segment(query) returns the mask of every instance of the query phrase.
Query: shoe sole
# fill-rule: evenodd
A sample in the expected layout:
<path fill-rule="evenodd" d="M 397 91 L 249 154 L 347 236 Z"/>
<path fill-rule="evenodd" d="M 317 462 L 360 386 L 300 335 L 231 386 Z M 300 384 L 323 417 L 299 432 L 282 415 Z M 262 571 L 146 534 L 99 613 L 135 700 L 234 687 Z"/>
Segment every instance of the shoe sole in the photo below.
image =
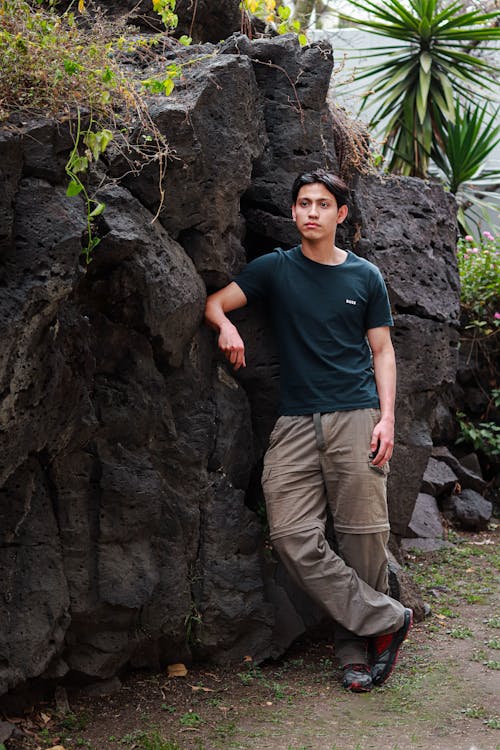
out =
<path fill-rule="evenodd" d="M 390 677 L 395 667 L 399 654 L 402 645 L 406 639 L 410 631 L 413 624 L 413 611 L 409 609 L 410 614 L 407 626 L 402 633 L 397 644 L 396 644 L 392 661 L 388 665 L 387 671 L 382 673 L 381 677 L 372 677 L 372 681 L 374 685 L 379 686 L 383 685 Z"/>

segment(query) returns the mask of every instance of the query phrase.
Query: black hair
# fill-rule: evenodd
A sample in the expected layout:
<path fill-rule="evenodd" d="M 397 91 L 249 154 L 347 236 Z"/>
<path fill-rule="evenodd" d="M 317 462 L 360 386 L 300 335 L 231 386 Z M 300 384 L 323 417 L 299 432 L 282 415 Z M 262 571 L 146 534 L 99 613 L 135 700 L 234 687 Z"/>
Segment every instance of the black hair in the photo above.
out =
<path fill-rule="evenodd" d="M 300 174 L 295 180 L 292 187 L 292 203 L 295 204 L 300 190 L 303 186 L 318 183 L 322 184 L 335 198 L 337 203 L 338 208 L 348 203 L 349 188 L 343 180 L 334 174 L 324 169 L 318 169 L 314 171 Z"/>

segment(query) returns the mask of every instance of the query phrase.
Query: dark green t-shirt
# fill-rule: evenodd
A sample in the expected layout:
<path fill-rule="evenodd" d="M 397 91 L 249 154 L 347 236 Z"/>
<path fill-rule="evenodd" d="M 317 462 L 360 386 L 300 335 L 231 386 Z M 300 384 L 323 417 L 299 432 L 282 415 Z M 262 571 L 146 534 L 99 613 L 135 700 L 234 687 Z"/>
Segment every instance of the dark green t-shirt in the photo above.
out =
<path fill-rule="evenodd" d="M 378 408 L 379 402 L 373 372 L 371 352 L 366 336 L 367 329 L 393 325 L 386 288 L 380 272 L 372 263 L 349 252 L 345 261 L 341 265 L 329 266 L 307 259 L 298 246 L 288 251 L 278 249 L 249 263 L 234 280 L 242 290 L 249 302 L 259 299 L 266 300 L 279 349 L 281 398 L 280 413 L 284 415 L 298 415 L 373 407 Z"/>

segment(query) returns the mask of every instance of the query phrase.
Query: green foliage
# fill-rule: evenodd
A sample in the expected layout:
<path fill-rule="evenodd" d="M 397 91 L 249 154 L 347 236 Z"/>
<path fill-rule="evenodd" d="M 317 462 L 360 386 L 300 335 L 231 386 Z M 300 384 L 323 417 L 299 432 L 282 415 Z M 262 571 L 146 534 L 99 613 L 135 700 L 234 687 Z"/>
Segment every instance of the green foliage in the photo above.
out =
<path fill-rule="evenodd" d="M 175 12 L 176 0 L 152 0 L 153 7 L 154 11 L 158 14 L 167 30 L 174 30 L 178 24 L 178 17 Z"/>
<path fill-rule="evenodd" d="M 168 97 L 172 92 L 175 85 L 175 80 L 180 77 L 182 68 L 179 64 L 173 63 L 166 66 L 164 77 L 143 79 L 141 83 L 143 87 L 153 94 L 162 94 Z"/>
<path fill-rule="evenodd" d="M 90 197 L 81 177 L 86 172 L 92 162 L 96 163 L 114 137 L 110 129 L 92 130 L 96 123 L 92 119 L 88 128 L 82 132 L 80 112 L 78 112 L 77 129 L 74 146 L 65 167 L 66 173 L 70 179 L 66 192 L 67 196 L 72 197 L 82 194 L 85 203 L 87 226 L 87 244 L 83 251 L 88 265 L 91 259 L 92 252 L 99 243 L 100 239 L 94 235 L 92 223 L 95 218 L 102 214 L 105 208 L 105 204 Z M 82 141 L 86 148 L 83 155 L 79 151 Z"/>
<path fill-rule="evenodd" d="M 34 8 L 22 0 L 4 0 L 0 4 L 0 65 L 2 72 L 0 83 L 0 119 L 7 117 L 12 110 L 26 110 L 47 115 L 58 115 L 72 108 L 85 107 L 96 113 L 108 114 L 112 106 L 133 101 L 135 97 L 133 88 L 119 68 L 114 57 L 115 40 L 109 27 L 103 25 L 95 35 L 81 27 L 72 11 L 59 15 L 50 9 Z"/>
<path fill-rule="evenodd" d="M 473 445 L 474 450 L 481 450 L 485 455 L 493 457 L 500 456 L 500 426 L 494 422 L 481 422 L 477 425 L 468 419 L 465 414 L 461 412 L 457 412 L 457 418 L 460 429 L 460 434 L 457 440 L 457 444 L 464 443 L 469 443 Z"/>
<path fill-rule="evenodd" d="M 243 20 L 246 14 L 251 14 L 262 20 L 267 24 L 272 24 L 279 35 L 290 33 L 295 33 L 301 46 L 307 45 L 307 37 L 301 30 L 301 25 L 299 21 L 291 18 L 291 8 L 277 3 L 276 0 L 241 0 L 240 5 L 240 9 L 242 13 L 242 31 L 244 25 Z"/>
<path fill-rule="evenodd" d="M 456 102 L 454 120 L 450 119 L 443 122 L 436 116 L 436 136 L 432 149 L 432 159 L 443 175 L 451 192 L 455 194 L 459 205 L 458 219 L 463 229 L 467 232 L 467 221 L 464 210 L 474 205 L 484 216 L 485 210 L 499 211 L 498 194 L 490 191 L 500 177 L 500 169 L 486 170 L 483 165 L 500 141 L 498 118 L 498 108 L 488 115 L 488 104 L 462 107 Z"/>
<path fill-rule="evenodd" d="M 378 106 L 372 121 L 373 126 L 386 118 L 390 118 L 384 128 L 385 137 L 383 152 L 388 159 L 388 169 L 402 174 L 427 177 L 432 147 L 439 148 L 439 129 L 448 121 L 455 120 L 455 98 L 462 97 L 469 101 L 484 99 L 484 89 L 490 89 L 496 67 L 475 53 L 476 45 L 500 39 L 500 29 L 494 26 L 497 12 L 483 13 L 479 9 L 465 10 L 461 2 L 456 0 L 443 7 L 439 0 L 389 0 L 383 4 L 371 0 L 352 0 L 352 4 L 369 15 L 369 20 L 340 14 L 341 18 L 388 39 L 393 43 L 376 49 L 374 55 L 386 54 L 382 63 L 365 66 L 357 76 L 358 80 L 370 78 L 370 90 L 363 96 L 363 106 L 374 96 Z"/>
<path fill-rule="evenodd" d="M 36 116 L 51 116 L 68 121 L 76 130 L 73 148 L 65 165 L 69 180 L 67 196 L 84 198 L 87 226 L 87 244 L 83 250 L 87 263 L 99 241 L 93 229 L 93 221 L 105 210 L 105 205 L 91 193 L 91 171 L 111 142 L 125 159 L 127 172 L 136 173 L 152 160 L 158 165 L 160 187 L 164 172 L 168 145 L 152 121 L 141 90 L 146 90 L 151 94 L 170 95 L 180 74 L 180 67 L 164 59 L 164 35 L 127 38 L 124 24 L 108 21 L 98 9 L 91 19 L 84 18 L 85 0 L 79 0 L 76 12 L 72 2 L 66 12 L 55 13 L 55 2 L 33 4 L 22 0 L 0 0 L 0 120 L 9 118 L 13 112 L 21 112 Z M 157 79 L 151 77 L 142 82 L 124 65 L 132 57 L 146 57 L 149 64 L 165 68 L 165 73 Z M 169 31 L 176 27 L 175 0 L 154 0 L 153 6 Z M 87 125 L 81 126 L 80 112 L 84 112 Z M 190 41 L 186 36 L 181 43 L 187 45 Z M 160 204 L 164 199 L 160 188 Z M 76 126 L 71 124 L 77 118 Z"/>
<path fill-rule="evenodd" d="M 202 717 L 198 714 L 194 712 L 190 711 L 182 715 L 179 720 L 183 726 L 194 727 L 199 726 L 203 721 Z M 151 750 L 155 750 L 152 747 Z"/>
<path fill-rule="evenodd" d="M 172 741 L 164 738 L 157 730 L 152 730 L 148 731 L 137 731 L 124 736 L 121 740 L 121 744 L 125 745 L 136 750 L 183 750 L 176 741 Z"/>
<path fill-rule="evenodd" d="M 450 191 L 456 194 L 463 183 L 469 182 L 480 177 L 500 177 L 500 170 L 495 170 L 483 173 L 482 167 L 486 159 L 500 141 L 500 125 L 498 125 L 498 109 L 487 118 L 487 107 L 478 104 L 473 107 L 469 105 L 462 109 L 457 101 L 455 108 L 454 119 L 437 123 L 440 148 L 435 143 L 432 154 L 433 160 L 446 176 Z"/>
<path fill-rule="evenodd" d="M 461 286 L 461 304 L 470 324 L 484 329 L 484 333 L 489 333 L 497 329 L 500 325 L 500 243 L 490 232 L 484 231 L 477 241 L 470 235 L 460 239 L 457 246 L 457 257 Z"/>

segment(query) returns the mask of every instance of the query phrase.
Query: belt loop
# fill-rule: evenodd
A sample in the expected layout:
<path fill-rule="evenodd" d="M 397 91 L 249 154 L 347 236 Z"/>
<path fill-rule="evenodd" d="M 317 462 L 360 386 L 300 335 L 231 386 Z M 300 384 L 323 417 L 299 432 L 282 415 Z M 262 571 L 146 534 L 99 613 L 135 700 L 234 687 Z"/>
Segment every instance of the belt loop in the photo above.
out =
<path fill-rule="evenodd" d="M 321 413 L 313 413 L 313 422 L 315 430 L 316 440 L 317 446 L 320 451 L 325 451 L 326 447 L 322 426 L 321 419 Z"/>

